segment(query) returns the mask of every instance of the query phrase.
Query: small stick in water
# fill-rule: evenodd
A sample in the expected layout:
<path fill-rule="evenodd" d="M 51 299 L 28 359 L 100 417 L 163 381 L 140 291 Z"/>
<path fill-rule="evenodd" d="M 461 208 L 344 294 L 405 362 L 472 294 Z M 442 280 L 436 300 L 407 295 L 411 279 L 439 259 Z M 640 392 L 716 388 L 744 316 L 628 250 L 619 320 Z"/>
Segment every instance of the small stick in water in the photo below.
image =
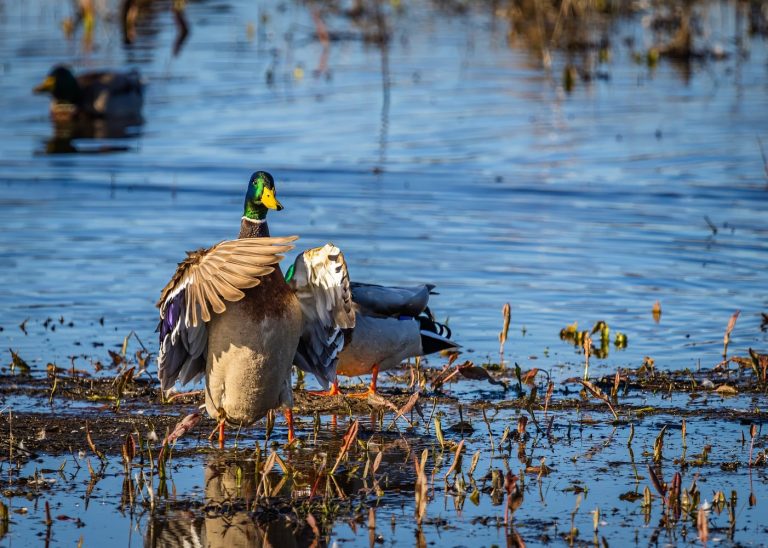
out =
<path fill-rule="evenodd" d="M 503 319 L 503 324 L 501 332 L 499 333 L 500 351 L 500 364 L 503 368 L 504 364 L 503 356 L 504 354 L 504 349 L 505 343 L 507 339 L 511 316 L 511 309 L 509 303 L 505 303 L 502 309 Z"/>

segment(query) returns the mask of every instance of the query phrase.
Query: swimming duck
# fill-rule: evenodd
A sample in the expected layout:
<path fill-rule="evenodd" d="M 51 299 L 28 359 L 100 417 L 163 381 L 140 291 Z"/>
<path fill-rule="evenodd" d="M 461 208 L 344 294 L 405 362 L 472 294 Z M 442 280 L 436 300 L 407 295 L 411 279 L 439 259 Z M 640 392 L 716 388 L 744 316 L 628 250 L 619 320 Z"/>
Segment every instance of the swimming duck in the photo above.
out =
<path fill-rule="evenodd" d="M 326 359 L 322 368 L 308 366 L 302 355 L 306 350 L 307 344 L 302 340 L 294 363 L 301 369 L 314 374 L 324 388 L 331 386 L 329 391 L 317 393 L 324 395 L 340 395 L 337 375 L 350 376 L 372 374 L 372 379 L 367 392 L 351 395 L 362 397 L 376 393 L 378 373 L 395 367 L 408 358 L 430 354 L 441 350 L 460 347 L 450 339 L 450 330 L 445 326 L 436 322 L 427 306 L 434 284 L 425 284 L 407 288 L 385 286 L 355 282 L 348 282 L 354 314 L 354 326 L 340 329 L 344 336 L 335 347 L 337 359 Z M 304 288 L 312 278 L 333 264 L 344 261 L 343 256 L 339 257 L 331 245 L 305 251 L 299 255 L 286 273 L 288 283 L 300 297 L 302 308 L 311 308 L 312 301 Z M 315 305 L 323 308 L 321 301 Z M 315 365 L 320 361 L 314 360 Z"/>
<path fill-rule="evenodd" d="M 322 330 L 323 321 L 331 322 L 344 314 L 335 310 L 336 305 L 343 309 L 343 302 L 328 298 L 329 308 L 303 315 L 299 301 L 285 280 L 278 264 L 297 236 L 270 238 L 266 217 L 268 211 L 284 209 L 275 196 L 274 180 L 268 172 L 258 171 L 249 180 L 238 239 L 222 242 L 206 249 L 189 252 L 163 290 L 157 305 L 160 310 L 158 374 L 163 392 L 171 388 L 178 379 L 182 384 L 205 377 L 205 406 L 208 414 L 219 422 L 219 444 L 223 445 L 224 423 L 232 426 L 249 425 L 266 415 L 269 410 L 283 406 L 289 426 L 288 439 L 292 442 L 294 435 L 291 408 L 293 400 L 290 380 L 292 365 L 300 337 L 305 329 Z M 306 289 L 321 297 L 324 293 L 341 294 L 330 281 L 317 277 L 326 286 Z M 334 344 L 326 338 L 316 344 L 320 354 L 324 354 L 323 344 Z M 343 271 L 340 280 L 347 276 Z M 353 316 L 344 325 L 354 320 Z"/>
<path fill-rule="evenodd" d="M 56 65 L 40 85 L 34 88 L 34 93 L 48 93 L 52 95 L 50 107 L 51 118 L 57 122 L 65 122 L 85 118 L 100 119 L 104 118 L 117 119 L 126 119 L 140 121 L 143 101 L 143 86 L 139 73 L 135 70 L 125 73 L 105 71 L 84 73 L 76 77 L 67 66 Z"/>

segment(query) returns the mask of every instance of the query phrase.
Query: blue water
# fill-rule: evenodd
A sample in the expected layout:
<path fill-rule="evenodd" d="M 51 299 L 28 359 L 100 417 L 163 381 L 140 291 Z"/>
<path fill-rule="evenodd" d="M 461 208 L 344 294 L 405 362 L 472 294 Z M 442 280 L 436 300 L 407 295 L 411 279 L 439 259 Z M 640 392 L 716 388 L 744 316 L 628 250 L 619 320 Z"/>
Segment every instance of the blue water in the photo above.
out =
<path fill-rule="evenodd" d="M 461 17 L 425 3 L 385 9 L 393 35 L 386 50 L 358 39 L 331 41 L 323 73 L 323 46 L 315 39 L 310 8 L 300 3 L 190 2 L 185 10 L 192 32 L 178 55 L 172 53 L 176 31 L 166 1 L 140 20 L 135 45 L 123 46 L 114 1 L 100 3 L 91 45 L 84 43 L 82 28 L 69 40 L 61 32 L 61 22 L 72 14 L 69 2 L 0 2 L 0 352 L 12 347 L 41 375 L 48 361 L 87 369 L 133 331 L 156 353 L 154 302 L 186 251 L 237 235 L 247 177 L 257 168 L 272 172 L 284 211 L 269 215 L 273 235 L 298 234 L 301 249 L 332 241 L 344 250 L 353 279 L 389 284 L 437 283 L 439 293 L 430 304 L 438 319 L 448 322 L 470 360 L 497 361 L 502 304 L 509 301 L 513 316 L 504 358 L 526 369 L 536 366 L 562 378 L 580 374 L 583 357 L 557 334 L 575 320 L 585 330 L 601 319 L 628 336 L 628 348 L 591 361 L 594 375 L 641 364 L 650 355 L 660 368 L 710 367 L 722 360 L 723 334 L 732 312 L 742 310 L 729 345 L 729 355 L 744 355 L 749 347 L 766 350 L 767 335 L 760 331 L 761 312 L 768 311 L 768 183 L 758 139 L 768 148 L 768 60 L 765 39 L 745 33 L 734 2 L 699 4 L 704 34 L 698 42 L 730 53 L 723 61 L 695 61 L 688 66 L 663 59 L 654 69 L 635 61 L 624 39 L 631 36 L 641 54 L 653 42 L 640 14 L 614 24 L 610 60 L 598 67 L 609 79 L 578 80 L 572 92 L 563 90 L 562 72 L 570 56 L 553 50 L 550 69 L 519 40 L 507 43 L 508 23 L 489 8 L 474 5 Z M 147 81 L 144 124 L 124 138 L 81 139 L 68 143 L 78 154 L 48 154 L 53 133 L 45 99 L 30 91 L 60 61 L 81 69 L 137 67 Z M 329 30 L 363 32 L 344 16 L 325 13 Z M 657 299 L 662 304 L 661 322 L 655 323 L 650 310 Z M 567 499 L 561 513 L 567 518 L 574 501 Z M 42 325 L 53 317 L 56 331 Z M 734 37 L 743 37 L 741 55 Z"/>
<path fill-rule="evenodd" d="M 359 41 L 331 42 L 326 76 L 313 76 L 323 47 L 311 38 L 314 27 L 306 7 L 287 4 L 281 11 L 248 3 L 192 3 L 186 12 L 193 32 L 177 57 L 171 53 L 175 30 L 169 13 L 161 9 L 141 27 L 154 34 L 126 50 L 116 25 L 98 18 L 90 52 L 77 35 L 68 41 L 57 28 L 70 6 L 32 3 L 6 6 L 2 16 L 3 92 L 0 101 L 0 207 L 2 212 L 0 294 L 3 311 L 0 347 L 12 347 L 37 365 L 82 352 L 72 342 L 118 344 L 131 329 L 155 350 L 153 302 L 185 250 L 208 245 L 236 234 L 247 176 L 257 168 L 273 172 L 286 211 L 269 215 L 273 234 L 299 234 L 304 248 L 331 240 L 344 250 L 354 279 L 393 284 L 427 281 L 439 284 L 433 307 L 476 361 L 496 360 L 502 303 L 512 304 L 512 321 L 506 358 L 524 365 L 533 354 L 545 368 L 580 359 L 556 334 L 575 320 L 583 330 L 601 319 L 628 336 L 628 350 L 610 355 L 605 368 L 639 364 L 646 354 L 672 369 L 718 363 L 727 319 L 737 308 L 742 311 L 730 344 L 735 353 L 766 342 L 757 325 L 766 306 L 766 181 L 758 142 L 768 124 L 764 40 L 746 38 L 747 60 L 734 54 L 723 62 L 694 63 L 687 78 L 675 63 L 664 61 L 655 69 L 633 62 L 622 37 L 644 35 L 636 23 L 620 23 L 606 71 L 611 79 L 578 82 L 572 94 L 563 91 L 560 76 L 565 59 L 557 55 L 550 73 L 540 68 L 532 52 L 504 46 L 504 25 L 480 8 L 461 18 L 418 5 L 392 17 L 393 38 L 388 49 L 389 78 L 381 76 L 381 50 Z M 45 142 L 52 137 L 45 98 L 29 92 L 56 62 L 68 62 L 78 69 L 136 66 L 148 81 L 144 123 L 135 139 L 74 141 L 75 148 L 128 147 L 125 153 L 45 155 Z M 730 3 L 713 13 L 710 42 L 734 51 Z M 75 322 L 75 327 L 44 336 L 39 324 L 49 316 Z M 658 326 L 652 319 L 651 307 L 659 299 L 664 314 Z M 347 19 L 328 15 L 330 29 L 348 27 Z M 390 82 L 388 108 L 383 96 L 383 80 Z M 29 337 L 16 327 L 29 317 Z"/>
<path fill-rule="evenodd" d="M 598 539 L 650 542 L 653 537 L 672 544 L 697 543 L 696 522 L 687 516 L 665 522 L 663 502 L 651 483 L 647 465 L 656 438 L 666 424 L 662 461 L 656 472 L 668 483 L 680 468 L 676 461 L 684 457 L 690 466 L 682 470 L 682 487 L 689 490 L 695 481 L 702 503 L 712 504 L 715 493 L 722 492 L 728 501 L 736 493 L 733 531 L 727 507 L 708 509 L 709 541 L 715 543 L 760 545 L 765 532 L 765 467 L 750 468 L 745 465 L 750 455 L 748 428 L 728 421 L 687 420 L 687 447 L 683 447 L 679 418 L 665 414 L 639 419 L 629 448 L 629 426 L 612 427 L 597 413 L 555 412 L 550 437 L 538 436 L 530 422 L 528 430 L 533 436 L 525 442 L 501 443 L 504 427 L 515 429 L 518 413 L 507 410 L 490 415 L 495 446 L 492 452 L 488 432 L 479 411 L 464 413 L 476 430 L 466 435 L 460 474 L 447 476 L 453 461 L 455 446 L 440 448 L 432 428 L 426 437 L 424 425 L 402 437 L 393 431 L 370 434 L 366 417 L 360 418 L 360 439 L 368 441 L 370 453 L 355 448 L 335 475 L 336 486 L 313 475 L 325 454 L 331 467 L 347 424 L 343 416 L 336 427 L 324 420 L 317 441 L 309 424 L 299 429 L 301 447 L 277 450 L 292 471 L 279 490 L 282 497 L 295 497 L 299 508 L 314 485 L 314 517 L 322 520 L 321 502 L 325 496 L 332 506 L 350 504 L 343 516 L 333 521 L 322 534 L 329 544 L 369 545 L 369 507 L 375 515 L 375 536 L 386 546 L 412 544 L 417 536 L 449 546 L 506 545 L 507 529 L 515 530 L 528 545 L 541 546 L 563 543 L 573 523 L 580 543 L 590 543 L 594 537 L 593 512 L 599 510 Z M 262 478 L 253 449 L 261 435 L 240 443 L 240 451 L 173 459 L 168 463 L 167 495 L 160 495 L 161 479 L 137 458 L 127 476 L 119 457 L 108 460 L 103 468 L 87 449 L 81 454 L 39 458 L 18 469 L 4 473 L 3 481 L 20 481 L 38 496 L 5 498 L 12 515 L 4 545 L 49 535 L 53 543 L 103 544 L 113 542 L 131 546 L 224 546 L 252 544 L 266 535 L 275 546 L 310 544 L 314 536 L 309 529 L 268 510 L 270 501 L 255 495 Z M 493 500 L 491 470 L 510 471 L 520 478 L 524 501 L 504 526 L 505 497 Z M 429 500 L 423 526 L 417 527 L 414 516 L 413 455 L 428 449 Z M 377 497 L 370 474 L 361 479 L 368 458 L 370 467 L 379 450 L 383 452 L 382 464 L 374 475 L 383 493 Z M 524 472 L 527 458 L 533 467 L 543 463 L 551 469 L 547 476 Z M 652 502 L 646 513 L 641 504 L 646 486 L 652 491 Z M 285 476 L 275 467 L 269 484 L 272 491 Z M 49 502 L 54 521 L 50 530 L 45 526 L 45 501 Z M 444 421 L 445 439 L 456 444 L 462 437 L 446 430 L 451 423 Z M 206 447 L 206 440 L 186 439 L 184 445 Z M 721 464 L 741 463 L 735 471 L 721 472 Z M 475 452 L 481 456 L 472 475 L 469 470 Z M 707 464 L 695 464 L 708 445 Z M 87 460 L 99 474 L 94 481 L 88 471 Z M 640 494 L 640 500 L 626 500 L 627 495 Z M 542 413 L 536 413 L 544 426 L 548 424 Z M 124 491 L 125 480 L 131 480 L 129 491 Z M 463 491 L 457 490 L 457 480 L 463 481 Z M 470 497 L 477 488 L 476 502 Z M 33 481 L 44 482 L 35 489 Z"/>

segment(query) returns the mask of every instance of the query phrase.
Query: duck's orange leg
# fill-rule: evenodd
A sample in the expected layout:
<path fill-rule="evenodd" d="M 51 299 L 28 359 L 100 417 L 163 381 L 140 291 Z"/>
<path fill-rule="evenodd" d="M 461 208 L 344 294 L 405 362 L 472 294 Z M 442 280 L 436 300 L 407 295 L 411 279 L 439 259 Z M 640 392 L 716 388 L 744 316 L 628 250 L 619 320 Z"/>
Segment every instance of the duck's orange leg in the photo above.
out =
<path fill-rule="evenodd" d="M 316 396 L 332 396 L 341 395 L 341 393 L 338 384 L 338 378 L 336 378 L 332 384 L 330 389 L 326 391 L 309 391 L 308 394 Z"/>
<path fill-rule="evenodd" d="M 293 416 L 291 408 L 287 408 L 284 412 L 285 417 L 288 425 L 288 444 L 292 443 L 295 439 L 295 434 Z"/>
<path fill-rule="evenodd" d="M 367 391 L 360 393 L 347 394 L 349 397 L 360 398 L 366 398 L 370 395 L 376 395 L 377 391 L 377 381 L 379 370 L 378 364 L 374 364 L 371 371 L 372 375 L 371 382 Z"/>
<path fill-rule="evenodd" d="M 225 420 L 221 419 L 217 425 L 213 430 L 208 437 L 209 440 L 211 440 L 218 430 L 218 444 L 220 449 L 224 449 L 225 431 Z"/>

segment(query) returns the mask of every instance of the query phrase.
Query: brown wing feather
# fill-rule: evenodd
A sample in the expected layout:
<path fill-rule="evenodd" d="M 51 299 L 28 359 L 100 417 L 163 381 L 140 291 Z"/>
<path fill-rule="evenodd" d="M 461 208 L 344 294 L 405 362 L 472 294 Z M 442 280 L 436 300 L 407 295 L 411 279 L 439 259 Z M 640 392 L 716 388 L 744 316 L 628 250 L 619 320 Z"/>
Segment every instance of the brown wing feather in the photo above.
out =
<path fill-rule="evenodd" d="M 200 290 L 200 286 L 193 277 L 187 287 L 187 303 L 188 311 L 191 311 L 191 316 L 188 315 L 190 325 L 195 326 L 197 325 L 200 318 L 203 317 L 202 304 L 202 296 Z"/>
<path fill-rule="evenodd" d="M 209 250 L 203 249 L 198 249 L 198 250 L 187 252 L 187 256 L 182 262 L 178 263 L 177 269 L 168 283 L 161 291 L 161 296 L 155 305 L 162 310 L 170 295 L 181 285 L 180 283 L 189 269 L 191 265 L 195 264 L 199 261 L 199 257 Z"/>
<path fill-rule="evenodd" d="M 188 325 L 196 326 L 199 320 L 206 322 L 210 321 L 212 308 L 215 313 L 222 313 L 226 307 L 225 301 L 232 302 L 242 299 L 245 294 L 240 290 L 254 287 L 260 283 L 260 278 L 273 272 L 274 265 L 284 258 L 281 254 L 293 248 L 289 243 L 296 240 L 297 236 L 272 238 L 253 238 L 224 241 L 209 248 L 188 252 L 187 258 L 181 262 L 168 284 L 164 287 L 157 305 L 161 310 L 162 315 L 169 300 L 181 288 L 186 287 L 186 318 Z"/>
<path fill-rule="evenodd" d="M 248 288 L 248 284 L 251 282 L 251 278 L 248 276 L 236 271 L 228 265 L 226 264 L 219 268 L 219 272 L 222 281 L 225 281 L 235 288 Z M 226 299 L 233 301 L 239 300 L 237 297 L 232 299 Z"/>
<path fill-rule="evenodd" d="M 195 288 L 194 284 L 190 284 L 185 290 L 186 294 L 186 307 L 185 322 L 188 322 L 190 325 L 195 326 L 198 324 L 197 307 L 191 305 L 194 300 L 194 296 Z"/>
<path fill-rule="evenodd" d="M 214 313 L 222 314 L 226 308 L 226 306 L 220 295 L 222 295 L 219 290 L 217 285 L 215 282 L 216 277 L 214 277 L 207 280 L 205 284 L 202 287 L 205 297 Z"/>
<path fill-rule="evenodd" d="M 210 281 L 220 296 L 230 302 L 235 302 L 240 300 L 244 297 L 244 293 L 239 289 L 231 284 L 227 279 L 228 275 L 220 270 L 218 277 L 214 277 Z M 222 312 L 217 310 L 218 313 Z"/>

